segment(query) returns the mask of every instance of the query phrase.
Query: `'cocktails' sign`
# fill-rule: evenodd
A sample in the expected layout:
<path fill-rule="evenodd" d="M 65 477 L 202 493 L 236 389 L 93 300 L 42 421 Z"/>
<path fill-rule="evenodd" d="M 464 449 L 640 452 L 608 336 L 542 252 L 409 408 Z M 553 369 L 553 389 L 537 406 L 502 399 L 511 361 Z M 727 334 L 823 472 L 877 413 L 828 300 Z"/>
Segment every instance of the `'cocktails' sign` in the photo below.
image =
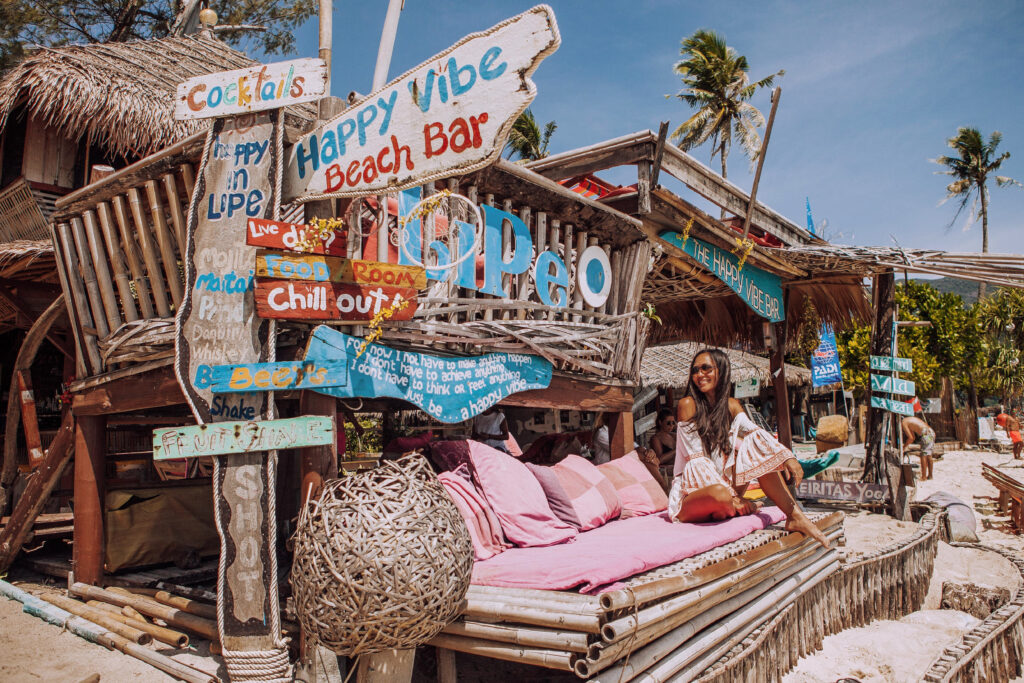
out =
<path fill-rule="evenodd" d="M 284 179 L 286 200 L 357 196 L 384 191 L 395 191 L 484 167 L 499 156 L 513 122 L 535 97 L 536 88 L 530 77 L 541 61 L 559 47 L 560 38 L 552 9 L 541 4 L 482 33 L 473 34 L 410 71 L 321 126 L 295 144 L 287 160 Z"/>
<path fill-rule="evenodd" d="M 325 63 L 320 59 L 307 58 L 194 77 L 177 87 L 174 116 L 176 120 L 198 119 L 232 115 L 278 108 L 319 99 L 325 95 L 327 76 Z"/>

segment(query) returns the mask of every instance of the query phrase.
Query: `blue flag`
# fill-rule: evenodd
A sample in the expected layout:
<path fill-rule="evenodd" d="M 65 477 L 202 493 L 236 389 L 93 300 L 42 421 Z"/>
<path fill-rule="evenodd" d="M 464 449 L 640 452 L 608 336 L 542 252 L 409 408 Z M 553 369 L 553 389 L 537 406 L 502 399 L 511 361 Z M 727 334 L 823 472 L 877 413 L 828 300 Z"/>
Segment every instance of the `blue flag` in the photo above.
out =
<path fill-rule="evenodd" d="M 819 334 L 820 344 L 811 356 L 812 381 L 813 386 L 817 387 L 840 383 L 842 379 L 840 364 L 834 332 L 830 326 L 822 325 Z"/>
<path fill-rule="evenodd" d="M 806 211 L 807 229 L 812 235 L 816 235 L 816 232 L 812 215 L 811 207 L 809 203 L 809 197 L 805 197 L 806 205 Z"/>

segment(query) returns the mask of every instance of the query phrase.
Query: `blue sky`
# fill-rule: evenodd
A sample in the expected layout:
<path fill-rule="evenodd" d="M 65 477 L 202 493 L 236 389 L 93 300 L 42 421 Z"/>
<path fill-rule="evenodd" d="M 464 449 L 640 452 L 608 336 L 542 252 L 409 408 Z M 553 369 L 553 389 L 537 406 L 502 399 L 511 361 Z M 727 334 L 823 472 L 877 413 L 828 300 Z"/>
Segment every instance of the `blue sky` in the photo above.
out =
<path fill-rule="evenodd" d="M 947 180 L 930 160 L 948 151 L 944 143 L 962 124 L 1004 133 L 1001 148 L 1014 154 L 1000 172 L 1024 181 L 1024 90 L 1018 82 L 1024 65 L 1024 3 L 1007 0 L 901 2 L 682 2 L 667 0 L 598 1 L 552 0 L 563 42 L 559 50 L 541 64 L 534 78 L 539 91 L 532 107 L 539 121 L 559 123 L 550 150 L 558 153 L 671 121 L 672 130 L 690 114 L 684 103 L 672 97 L 681 85 L 672 71 L 682 38 L 700 27 L 718 30 L 750 62 L 754 79 L 784 68 L 783 92 L 759 190 L 759 199 L 800 224 L 805 222 L 804 198 L 809 196 L 816 221 L 828 219 L 828 237 L 839 244 L 891 245 L 894 237 L 904 247 L 973 251 L 981 250 L 981 222 L 964 232 L 965 216 L 947 230 L 957 205 L 953 200 L 939 207 Z M 389 77 L 394 77 L 434 55 L 468 33 L 485 29 L 533 5 L 528 3 L 406 0 Z M 358 3 L 335 0 L 332 94 L 369 91 L 387 1 Z M 1024 189 L 993 187 L 990 214 L 990 251 L 1024 253 Z M 748 191 L 753 179 L 745 158 L 736 146 L 729 158 L 729 178 Z M 297 33 L 298 56 L 316 56 L 317 30 L 315 19 Z M 754 102 L 767 116 L 770 96 L 765 91 Z M 692 153 L 707 164 L 710 149 L 699 148 Z M 615 174 L 611 179 L 625 183 L 626 174 Z"/>

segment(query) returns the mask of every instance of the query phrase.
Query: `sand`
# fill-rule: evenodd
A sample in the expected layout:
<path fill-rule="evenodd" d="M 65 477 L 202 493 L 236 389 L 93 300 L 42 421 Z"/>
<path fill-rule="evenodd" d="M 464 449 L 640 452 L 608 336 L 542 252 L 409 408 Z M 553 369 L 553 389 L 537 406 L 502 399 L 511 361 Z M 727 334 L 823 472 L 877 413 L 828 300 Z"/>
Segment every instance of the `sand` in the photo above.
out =
<path fill-rule="evenodd" d="M 862 628 L 850 629 L 826 638 L 820 652 L 802 658 L 796 668 L 784 678 L 785 683 L 832 683 L 846 676 L 868 683 L 918 680 L 947 646 L 956 642 L 979 621 L 972 616 L 959 611 L 939 609 L 942 583 L 947 581 L 1008 588 L 1012 594 L 1021 589 L 1021 578 L 1014 566 L 1000 555 L 970 548 L 957 548 L 940 542 L 931 583 L 922 609 L 897 621 L 876 621 Z M 1024 481 L 1024 461 L 1014 462 L 1009 456 L 983 451 L 954 451 L 934 463 L 935 479 L 918 482 L 916 499 L 921 500 L 938 491 L 947 491 L 974 508 L 981 543 L 1024 553 L 1024 539 L 1008 532 L 1006 517 L 997 516 L 996 490 L 981 477 L 981 463 L 987 462 Z M 913 532 L 916 525 L 897 521 L 883 516 L 860 513 L 848 516 L 845 525 L 848 555 L 865 554 Z"/>

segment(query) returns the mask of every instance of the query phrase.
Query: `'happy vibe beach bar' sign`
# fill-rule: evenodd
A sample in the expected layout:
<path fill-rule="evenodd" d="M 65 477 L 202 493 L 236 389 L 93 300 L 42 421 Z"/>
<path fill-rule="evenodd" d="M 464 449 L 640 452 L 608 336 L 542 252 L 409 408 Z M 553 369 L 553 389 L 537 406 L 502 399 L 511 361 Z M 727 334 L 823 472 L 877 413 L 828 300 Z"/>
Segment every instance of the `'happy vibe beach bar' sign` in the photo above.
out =
<path fill-rule="evenodd" d="M 536 88 L 530 77 L 541 61 L 559 47 L 560 38 L 552 9 L 541 4 L 480 33 L 471 34 L 443 52 L 411 70 L 300 139 L 292 148 L 284 174 L 285 198 L 307 200 L 325 197 L 363 196 L 384 191 L 393 192 L 444 177 L 470 172 L 488 165 L 500 155 L 513 122 L 535 97 Z"/>
<path fill-rule="evenodd" d="M 780 278 L 776 275 L 753 266 L 748 263 L 740 270 L 738 257 L 730 252 L 692 237 L 684 242 L 681 233 L 667 230 L 660 233 L 659 237 L 681 249 L 726 284 L 752 309 L 761 316 L 772 322 L 781 322 L 785 317 L 783 303 L 783 295 Z"/>

